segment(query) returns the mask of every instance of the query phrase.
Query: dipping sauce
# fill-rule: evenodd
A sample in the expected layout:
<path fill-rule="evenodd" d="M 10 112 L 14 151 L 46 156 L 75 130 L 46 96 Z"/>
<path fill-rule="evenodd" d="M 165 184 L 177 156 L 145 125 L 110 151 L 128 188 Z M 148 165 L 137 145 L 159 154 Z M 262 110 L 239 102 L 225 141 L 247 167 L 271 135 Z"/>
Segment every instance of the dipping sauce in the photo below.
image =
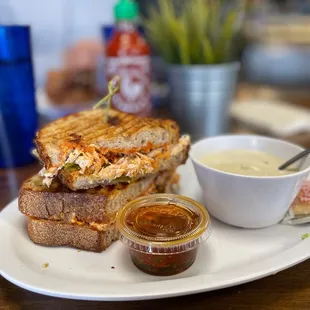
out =
<path fill-rule="evenodd" d="M 117 220 L 117 227 L 119 228 L 121 241 L 128 246 L 133 263 L 141 270 L 150 274 L 162 276 L 174 275 L 184 271 L 190 267 L 195 261 L 199 244 L 206 240 L 209 236 L 210 232 L 210 221 L 209 216 L 205 208 L 196 202 L 188 198 L 170 194 L 159 194 L 139 198 L 126 205 L 118 215 Z"/>
<path fill-rule="evenodd" d="M 190 210 L 177 205 L 169 204 L 169 206 L 165 205 L 158 205 L 138 208 L 129 214 L 126 220 L 127 226 L 137 233 L 144 235 L 146 237 L 177 237 L 185 234 L 191 231 L 198 226 L 199 220 L 198 214 Z"/>
<path fill-rule="evenodd" d="M 211 153 L 206 155 L 201 159 L 201 163 L 211 168 L 226 172 L 240 175 L 251 176 L 278 176 L 290 174 L 296 172 L 296 169 L 280 170 L 277 168 L 286 161 L 281 158 L 271 155 L 261 151 L 251 150 L 226 150 L 221 152 Z"/>

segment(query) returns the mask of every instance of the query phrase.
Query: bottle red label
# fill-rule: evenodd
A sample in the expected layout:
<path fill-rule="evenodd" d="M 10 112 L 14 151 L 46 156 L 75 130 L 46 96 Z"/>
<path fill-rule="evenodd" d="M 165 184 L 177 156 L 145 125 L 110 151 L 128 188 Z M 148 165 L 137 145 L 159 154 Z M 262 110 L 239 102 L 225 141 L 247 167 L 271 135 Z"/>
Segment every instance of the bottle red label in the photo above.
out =
<path fill-rule="evenodd" d="M 110 80 L 117 75 L 121 77 L 120 91 L 113 98 L 113 106 L 117 109 L 124 112 L 138 114 L 144 113 L 146 111 L 150 110 L 151 106 L 150 90 L 151 86 L 151 71 L 150 56 L 123 56 L 121 57 L 106 57 L 106 73 L 108 80 Z"/>

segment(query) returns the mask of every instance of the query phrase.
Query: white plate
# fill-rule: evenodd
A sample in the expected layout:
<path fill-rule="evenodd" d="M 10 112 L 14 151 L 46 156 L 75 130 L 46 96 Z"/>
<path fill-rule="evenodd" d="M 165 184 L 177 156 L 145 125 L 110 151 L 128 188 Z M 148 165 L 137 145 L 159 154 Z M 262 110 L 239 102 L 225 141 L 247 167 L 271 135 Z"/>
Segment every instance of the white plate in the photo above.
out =
<path fill-rule="evenodd" d="M 256 230 L 248 230 L 231 227 L 212 219 L 213 231 L 209 240 L 201 247 L 195 264 L 184 273 L 170 277 L 157 277 L 144 274 L 134 267 L 125 248 L 120 242 L 116 242 L 106 251 L 99 254 L 80 251 L 68 248 L 51 248 L 35 245 L 28 238 L 25 225 L 25 218 L 18 212 L 16 199 L 0 213 L 0 228 L 1 232 L 0 247 L 1 251 L 0 262 L 1 275 L 15 284 L 29 290 L 47 295 L 76 299 L 99 300 L 136 300 L 160 298 L 189 294 L 219 289 L 255 280 L 278 272 L 310 258 L 310 238 L 302 240 L 301 235 L 310 231 L 310 225 L 296 226 L 277 225 L 266 229 Z M 180 168 L 181 178 L 181 194 L 200 200 L 201 195 L 191 162 Z M 49 263 L 49 268 L 42 268 L 44 263 Z"/>

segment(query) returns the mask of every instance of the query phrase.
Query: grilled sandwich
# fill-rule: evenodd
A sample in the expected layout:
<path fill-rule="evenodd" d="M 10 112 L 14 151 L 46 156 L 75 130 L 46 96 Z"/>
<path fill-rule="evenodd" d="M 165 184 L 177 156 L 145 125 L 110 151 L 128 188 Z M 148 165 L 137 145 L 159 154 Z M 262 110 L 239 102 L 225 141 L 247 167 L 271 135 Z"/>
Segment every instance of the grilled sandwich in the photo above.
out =
<path fill-rule="evenodd" d="M 92 189 L 73 192 L 60 183 L 57 179 L 54 179 L 49 188 L 43 185 L 43 177 L 36 175 L 24 182 L 20 191 L 19 202 L 19 210 L 28 217 L 28 233 L 31 240 L 35 243 L 48 246 L 68 246 L 80 249 L 99 252 L 103 251 L 114 241 L 118 239 L 118 235 L 115 225 L 115 220 L 116 214 L 122 206 L 131 200 L 144 195 L 162 192 L 175 192 L 178 181 L 178 175 L 173 171 L 166 171 L 156 175 L 152 175 L 146 178 L 127 184 L 122 183 L 101 188 Z"/>
<path fill-rule="evenodd" d="M 54 178 L 58 176 L 64 184 L 72 190 L 86 189 L 123 182 L 130 182 L 161 171 L 173 169 L 186 161 L 190 144 L 189 136 L 179 136 L 179 127 L 174 121 L 145 118 L 139 118 L 133 115 L 110 110 L 108 123 L 104 122 L 104 110 L 99 109 L 85 111 L 67 116 L 46 126 L 37 133 L 35 141 L 37 148 L 37 153 L 44 167 L 41 172 L 45 185 L 49 186 Z"/>

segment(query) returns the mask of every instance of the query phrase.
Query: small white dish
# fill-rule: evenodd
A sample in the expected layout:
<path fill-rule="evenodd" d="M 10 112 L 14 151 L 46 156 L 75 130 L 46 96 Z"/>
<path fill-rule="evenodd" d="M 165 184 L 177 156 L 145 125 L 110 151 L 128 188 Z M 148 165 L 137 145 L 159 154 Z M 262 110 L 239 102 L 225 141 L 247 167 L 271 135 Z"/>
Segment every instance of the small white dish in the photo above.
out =
<path fill-rule="evenodd" d="M 287 175 L 272 177 L 259 177 L 238 175 L 224 172 L 208 167 L 201 163 L 201 159 L 207 154 L 230 149 L 245 149 L 262 151 L 267 153 L 287 160 L 303 150 L 301 147 L 281 140 L 261 136 L 247 135 L 229 135 L 203 139 L 192 146 L 190 153 L 199 182 L 203 192 L 204 202 L 211 215 L 228 224 L 245 228 L 258 228 L 267 227 L 279 223 L 288 210 L 291 203 L 300 189 L 302 181 L 306 179 L 310 170 L 310 157 L 301 160 L 301 171 Z"/>

